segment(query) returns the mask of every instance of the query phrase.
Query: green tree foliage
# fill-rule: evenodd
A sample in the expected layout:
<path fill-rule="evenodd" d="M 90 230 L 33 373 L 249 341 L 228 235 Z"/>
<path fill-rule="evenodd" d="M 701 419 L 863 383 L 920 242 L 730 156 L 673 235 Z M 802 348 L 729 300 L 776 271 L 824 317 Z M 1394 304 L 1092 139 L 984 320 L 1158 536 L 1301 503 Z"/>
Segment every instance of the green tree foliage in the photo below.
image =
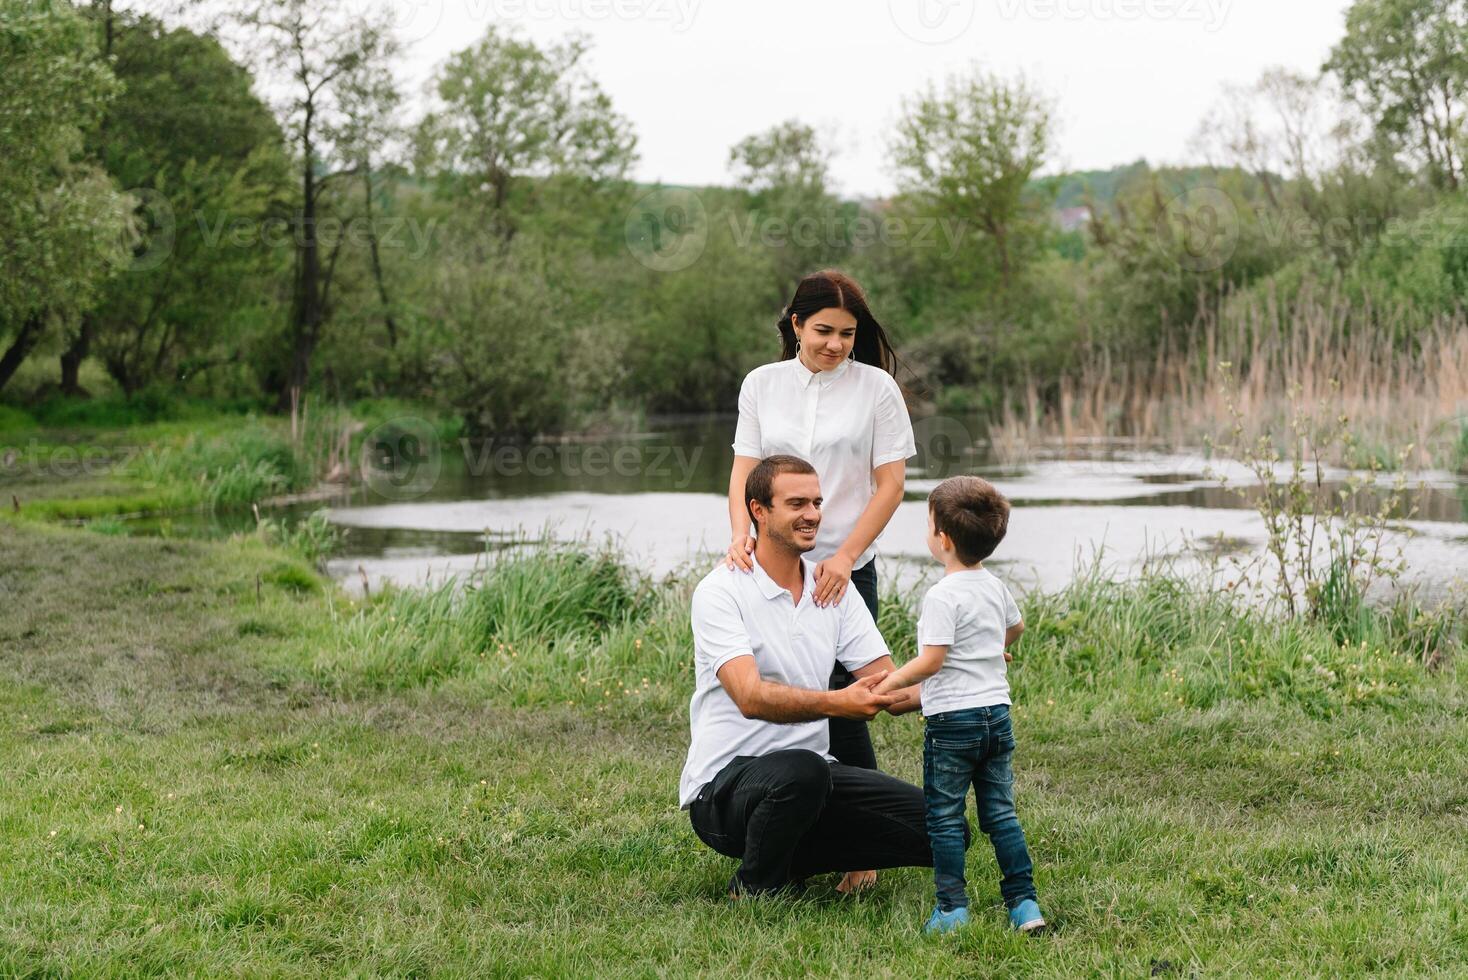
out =
<path fill-rule="evenodd" d="M 630 200 L 623 177 L 636 155 L 630 127 L 581 65 L 588 47 L 581 37 L 546 47 L 492 28 L 479 42 L 451 56 L 435 73 L 436 103 L 416 131 L 417 163 L 448 207 L 441 229 L 435 234 L 430 277 L 413 290 L 430 341 L 425 362 L 436 396 L 463 416 L 471 431 L 525 436 L 573 422 L 594 423 L 623 389 L 628 322 L 617 313 L 616 291 L 628 262 L 621 223 Z"/>
<path fill-rule="evenodd" d="M 539 178 L 573 178 L 573 183 L 619 181 L 635 158 L 635 140 L 626 121 L 613 110 L 610 100 L 580 64 L 588 50 L 586 40 L 575 36 L 563 44 L 540 47 L 531 41 L 492 27 L 479 42 L 452 55 L 437 71 L 433 84 L 439 103 L 423 120 L 417 137 L 420 168 L 453 185 L 453 193 L 476 204 L 494 239 L 507 243 L 520 228 L 522 212 L 537 209 Z M 516 194 L 524 183 L 523 200 Z"/>
<path fill-rule="evenodd" d="M 129 395 L 150 384 L 185 380 L 202 371 L 215 370 L 236 360 L 242 339 L 273 313 L 270 279 L 282 272 L 272 240 L 285 238 L 284 198 L 289 188 L 280 130 L 266 106 L 252 94 L 250 74 L 230 58 L 216 39 L 181 28 L 168 29 L 154 18 L 115 14 L 104 10 L 97 26 L 111 46 L 111 64 L 124 85 L 89 142 L 90 154 L 139 199 L 138 219 L 144 235 L 126 272 L 110 280 L 81 324 L 82 334 L 122 390 Z"/>
<path fill-rule="evenodd" d="M 0 389 L 5 386 L 51 325 L 71 322 L 89 307 L 99 285 L 125 260 L 131 228 L 130 202 L 98 168 L 82 161 L 83 137 L 118 90 L 115 78 L 97 56 L 95 41 L 88 24 L 67 5 L 37 0 L 12 0 L 0 7 L 0 157 L 5 162 L 0 168 L 0 338 L 8 338 L 8 345 L 0 355 Z"/>
<path fill-rule="evenodd" d="M 1377 121 L 1378 131 L 1424 166 L 1429 177 L 1436 186 L 1457 190 L 1465 176 L 1464 119 L 1468 112 L 1468 0 L 1357 0 L 1347 12 L 1345 36 L 1334 48 L 1324 68 L 1338 76 L 1345 91 Z"/>
<path fill-rule="evenodd" d="M 1048 158 L 1051 141 L 1051 109 L 1048 101 L 1023 78 L 1010 80 L 977 69 L 949 77 L 942 87 L 934 86 L 906 102 L 891 145 L 892 162 L 909 205 L 914 214 L 947 216 L 962 222 L 968 246 L 961 262 L 951 265 L 951 284 L 963 290 L 1008 292 L 1017 287 L 1048 233 L 1048 204 L 1029 192 L 1032 179 Z"/>
<path fill-rule="evenodd" d="M 1202 125 L 1201 166 L 1052 173 L 1051 103 L 1030 82 L 973 69 L 911 93 L 889 141 L 900 192 L 887 201 L 843 200 L 830 178 L 840 141 L 796 119 L 753 132 L 727 151 L 732 187 L 636 186 L 627 179 L 637 148 L 632 128 L 591 75 L 585 38 L 545 45 L 498 27 L 436 67 L 422 116 L 394 80 L 396 46 L 382 4 L 357 0 L 250 0 L 231 9 L 227 31 L 112 13 L 110 0 L 93 0 L 89 24 L 69 4 L 6 3 L 0 113 L 0 382 L 33 350 L 61 351 L 62 390 L 78 393 L 80 365 L 102 365 L 136 406 L 168 390 L 254 398 L 398 396 L 436 401 L 481 434 L 526 436 L 567 427 L 629 424 L 639 413 L 730 411 L 745 372 L 778 355 L 775 321 L 798 276 L 832 264 L 857 276 L 898 348 L 906 390 L 951 410 L 1017 408 L 1034 417 L 1097 377 L 1124 382 L 1182 350 L 1236 302 L 1287 316 L 1322 284 L 1362 310 L 1383 350 L 1406 350 L 1468 294 L 1463 236 L 1465 0 L 1358 0 L 1321 76 L 1270 68 L 1255 83 L 1229 87 Z M 216 35 L 258 76 L 226 58 Z"/>
<path fill-rule="evenodd" d="M 363 105 L 342 97 L 347 85 L 373 66 L 391 63 L 399 53 L 385 11 L 375 7 L 366 11 L 350 0 L 252 0 L 238 14 L 238 21 L 250 34 L 249 47 L 259 57 L 264 74 L 288 93 L 276 107 L 294 157 L 300 193 L 293 203 L 291 235 L 294 255 L 288 337 L 284 345 L 285 363 L 277 361 L 266 366 L 265 383 L 277 395 L 277 404 L 284 408 L 305 391 L 311 379 L 314 354 L 332 318 L 333 279 L 355 215 L 335 206 L 342 200 L 333 185 L 352 173 L 352 163 L 332 137 L 343 132 L 347 109 Z M 327 224 L 343 233 L 323 237 Z"/>
<path fill-rule="evenodd" d="M 790 120 L 747 137 L 730 149 L 729 164 L 737 185 L 750 194 L 746 214 L 732 216 L 741 238 L 766 251 L 773 267 L 768 296 L 776 308 L 790 295 L 799 279 L 812 271 L 837 264 L 848 256 L 852 248 L 852 223 L 859 211 L 855 205 L 840 201 L 832 192 L 829 168 L 832 155 L 830 139 L 798 120 Z"/>

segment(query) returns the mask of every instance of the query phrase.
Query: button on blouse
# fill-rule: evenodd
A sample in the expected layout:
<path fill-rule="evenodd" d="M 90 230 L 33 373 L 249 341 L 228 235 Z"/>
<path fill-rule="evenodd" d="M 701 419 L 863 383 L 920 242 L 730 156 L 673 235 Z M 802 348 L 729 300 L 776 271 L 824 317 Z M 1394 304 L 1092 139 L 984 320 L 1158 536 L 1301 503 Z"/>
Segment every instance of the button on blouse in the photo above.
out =
<path fill-rule="evenodd" d="M 733 446 L 736 455 L 759 459 L 776 454 L 790 454 L 806 460 L 816 468 L 823 493 L 822 521 L 810 559 L 819 562 L 833 555 L 849 536 L 875 492 L 874 468 L 914 456 L 916 451 L 909 414 L 895 379 L 880 368 L 849 360 L 828 371 L 811 372 L 796 358 L 760 366 L 747 375 L 741 387 L 738 421 Z M 857 560 L 854 567 L 862 567 L 876 554 L 874 544 Z"/>

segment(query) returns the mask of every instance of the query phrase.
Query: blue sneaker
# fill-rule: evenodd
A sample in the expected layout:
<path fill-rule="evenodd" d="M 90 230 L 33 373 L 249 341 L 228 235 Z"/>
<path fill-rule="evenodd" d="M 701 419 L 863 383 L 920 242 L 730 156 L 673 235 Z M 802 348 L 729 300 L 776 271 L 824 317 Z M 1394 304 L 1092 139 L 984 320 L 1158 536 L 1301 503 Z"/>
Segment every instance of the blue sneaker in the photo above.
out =
<path fill-rule="evenodd" d="M 952 932 L 969 924 L 970 919 L 968 907 L 959 907 L 947 912 L 935 907 L 930 917 L 924 927 L 924 932 L 930 934 L 939 934 Z"/>
<path fill-rule="evenodd" d="M 1046 924 L 1036 900 L 1026 899 L 1009 911 L 1009 918 L 1012 929 L 1022 933 L 1031 933 L 1045 928 Z"/>

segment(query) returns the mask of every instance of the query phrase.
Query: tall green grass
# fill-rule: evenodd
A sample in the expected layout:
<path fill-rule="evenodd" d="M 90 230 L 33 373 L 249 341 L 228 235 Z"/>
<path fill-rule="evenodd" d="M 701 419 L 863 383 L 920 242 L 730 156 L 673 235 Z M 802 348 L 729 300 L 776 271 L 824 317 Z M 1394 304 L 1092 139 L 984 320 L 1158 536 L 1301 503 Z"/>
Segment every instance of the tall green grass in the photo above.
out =
<path fill-rule="evenodd" d="M 656 582 L 630 569 L 613 551 L 538 541 L 487 556 L 487 568 L 466 583 L 451 582 L 432 590 L 388 589 L 343 622 L 336 645 L 320 654 L 315 665 L 320 675 L 336 685 L 405 688 L 452 683 L 480 688 L 514 704 L 585 703 L 605 707 L 614 696 L 652 697 L 663 710 L 672 704 L 673 681 L 686 677 L 691 665 L 691 639 L 686 610 L 692 584 L 686 577 Z"/>
<path fill-rule="evenodd" d="M 1314 718 L 1362 708 L 1390 709 L 1422 696 L 1429 667 L 1449 660 L 1463 646 L 1465 619 L 1458 609 L 1426 610 L 1406 602 L 1383 610 L 1355 603 L 1348 622 L 1276 618 L 1175 576 L 1153 573 L 1139 581 L 1119 582 L 1085 572 L 1063 590 L 1027 595 L 1021 604 L 1028 627 L 1010 671 L 1018 703 L 1083 705 L 1088 711 L 1140 719 L 1260 699 L 1291 704 Z M 614 555 L 585 546 L 541 543 L 500 553 L 462 587 L 453 583 L 428 591 L 388 589 L 344 619 L 335 645 L 317 655 L 315 670 L 331 684 L 374 688 L 465 687 L 517 705 L 576 704 L 616 713 L 630 704 L 637 710 L 676 711 L 687 697 L 693 649 L 687 614 L 694 575 L 652 581 L 623 565 Z M 915 594 L 883 596 L 879 625 L 899 662 L 915 651 Z"/>

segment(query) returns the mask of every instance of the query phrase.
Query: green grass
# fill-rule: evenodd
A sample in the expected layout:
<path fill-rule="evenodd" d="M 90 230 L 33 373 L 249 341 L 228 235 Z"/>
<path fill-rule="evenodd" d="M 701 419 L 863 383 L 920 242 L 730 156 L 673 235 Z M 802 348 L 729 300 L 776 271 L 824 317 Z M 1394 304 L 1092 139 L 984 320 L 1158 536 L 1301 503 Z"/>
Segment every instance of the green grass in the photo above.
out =
<path fill-rule="evenodd" d="M 932 942 L 917 932 L 930 900 L 930 875 L 914 868 L 885 873 L 875 894 L 847 901 L 824 880 L 803 899 L 733 904 L 720 897 L 731 863 L 698 844 L 675 800 L 687 736 L 686 582 L 649 583 L 592 553 L 511 556 L 475 593 L 389 593 L 358 605 L 319 585 L 307 564 L 253 538 L 205 544 L 0 522 L 0 737 L 8 772 L 0 793 L 0 975 L 442 975 L 1302 976 L 1456 974 L 1467 959 L 1468 702 L 1451 656 L 1433 673 L 1389 645 L 1406 628 L 1383 619 L 1367 649 L 1340 647 L 1324 626 L 1284 625 L 1231 613 L 1162 579 L 1133 589 L 1096 582 L 1024 604 L 1030 627 L 1016 662 L 1017 798 L 1053 934 L 1025 942 L 1002 929 L 992 858 L 981 838 L 969 858 L 979 922 L 963 936 Z M 919 778 L 919 722 L 886 717 L 873 724 L 881 762 L 900 776 Z M 895 644 L 911 637 L 911 607 L 889 596 L 882 619 Z M 1388 687 L 1359 698 L 1351 663 Z M 554 591 L 554 617 L 532 601 L 537 587 Z"/>
<path fill-rule="evenodd" d="M 108 516 L 165 514 L 194 510 L 242 510 L 275 496 L 312 489 L 334 462 L 341 463 L 340 444 L 346 439 L 346 463 L 358 461 L 363 438 L 395 417 L 425 418 L 442 443 L 457 437 L 457 424 L 405 403 L 383 400 L 362 402 L 346 407 L 312 408 L 298 438 L 291 438 L 289 419 L 246 411 L 249 406 L 145 398 L 129 400 L 58 401 L 44 404 L 31 415 L 0 404 L 0 497 L 11 516 L 48 522 L 89 520 Z"/>

